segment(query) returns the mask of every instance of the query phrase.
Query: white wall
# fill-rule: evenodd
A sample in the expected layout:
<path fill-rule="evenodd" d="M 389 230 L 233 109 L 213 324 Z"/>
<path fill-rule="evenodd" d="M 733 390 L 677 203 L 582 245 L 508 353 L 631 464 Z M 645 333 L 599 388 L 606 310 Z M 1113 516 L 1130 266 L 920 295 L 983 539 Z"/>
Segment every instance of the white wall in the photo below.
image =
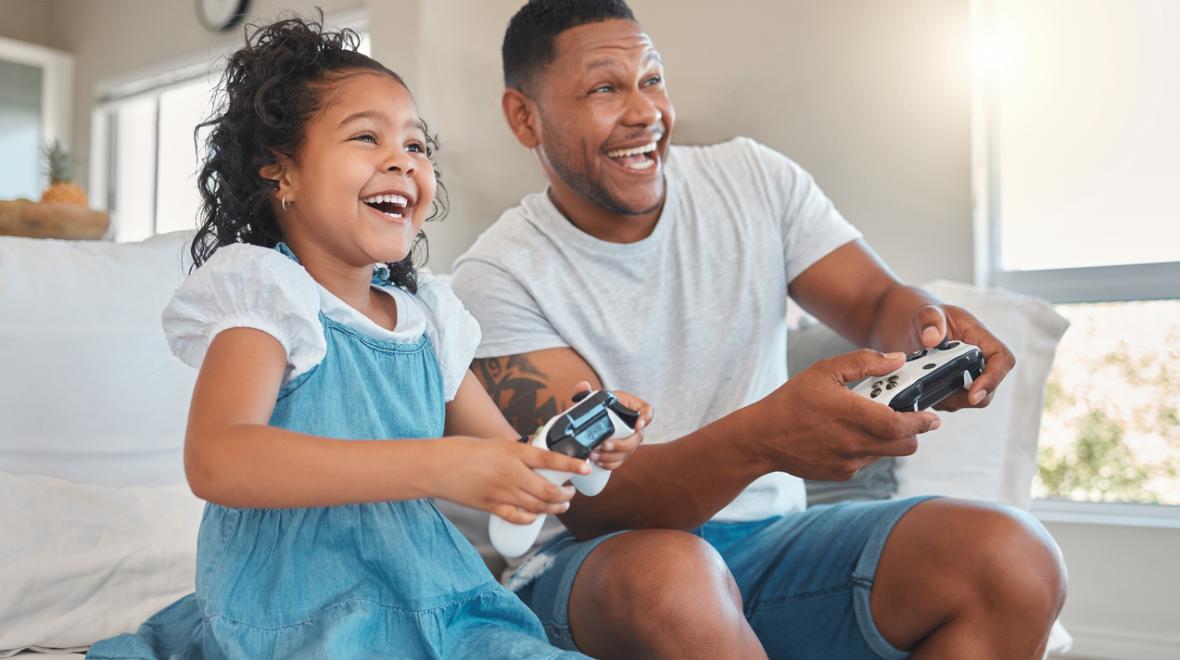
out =
<path fill-rule="evenodd" d="M 673 0 L 633 0 L 632 7 L 663 55 L 670 92 L 679 116 L 673 139 L 681 143 L 706 143 L 746 134 L 788 154 L 810 170 L 844 213 L 903 277 L 919 281 L 942 277 L 964 280 L 972 276 L 967 0 L 914 0 L 886 3 L 858 0 L 831 3 L 762 0 L 737 4 L 684 3 Z M 433 267 L 445 270 L 472 239 L 523 194 L 544 187 L 538 167 L 510 135 L 501 116 L 499 48 L 508 19 L 521 4 L 519 0 L 430 0 L 426 2 L 400 1 L 392 5 L 416 7 L 424 46 L 406 74 L 424 115 L 442 137 L 441 165 L 453 199 L 452 217 L 430 229 Z M 374 55 L 398 69 L 402 35 L 383 35 L 382 25 L 395 19 L 373 2 Z M 919 256 L 910 249 L 914 238 L 934 235 L 941 249 Z"/>
<path fill-rule="evenodd" d="M 74 90 L 75 106 L 73 128 L 73 140 L 80 178 L 85 181 L 88 169 L 90 122 L 98 82 L 154 69 L 172 62 L 204 57 L 211 62 L 244 41 L 241 26 L 227 33 L 212 33 L 203 28 L 196 16 L 195 3 L 189 0 L 25 0 L 30 3 L 47 5 L 48 40 L 53 47 L 73 53 L 76 61 Z M 317 5 L 328 12 L 363 6 L 363 0 L 252 0 L 250 20 L 272 18 L 283 10 L 292 10 L 309 15 Z"/>
<path fill-rule="evenodd" d="M 48 4 L 47 0 L 0 0 L 0 32 L 0 37 L 9 38 L 45 46 L 50 45 L 49 40 Z"/>
<path fill-rule="evenodd" d="M 1076 639 L 1072 654 L 1079 657 L 1148 660 L 1171 660 L 1180 657 L 1180 567 L 1180 529 L 1173 529 L 1050 522 L 1045 525 L 1061 547 L 1068 566 L 1070 589 L 1061 620 Z"/>

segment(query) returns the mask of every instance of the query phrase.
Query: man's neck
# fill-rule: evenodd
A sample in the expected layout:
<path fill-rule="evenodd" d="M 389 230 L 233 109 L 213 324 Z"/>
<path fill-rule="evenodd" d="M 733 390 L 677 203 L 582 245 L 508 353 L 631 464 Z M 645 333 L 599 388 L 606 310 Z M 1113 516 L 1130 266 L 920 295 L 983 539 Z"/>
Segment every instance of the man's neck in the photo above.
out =
<path fill-rule="evenodd" d="M 666 194 L 658 207 L 649 213 L 633 215 L 617 213 L 603 208 L 571 190 L 558 190 L 552 184 L 547 191 L 547 196 L 561 214 L 572 224 L 582 231 L 600 240 L 615 243 L 635 243 L 650 236 L 659 220 L 666 198 Z"/>

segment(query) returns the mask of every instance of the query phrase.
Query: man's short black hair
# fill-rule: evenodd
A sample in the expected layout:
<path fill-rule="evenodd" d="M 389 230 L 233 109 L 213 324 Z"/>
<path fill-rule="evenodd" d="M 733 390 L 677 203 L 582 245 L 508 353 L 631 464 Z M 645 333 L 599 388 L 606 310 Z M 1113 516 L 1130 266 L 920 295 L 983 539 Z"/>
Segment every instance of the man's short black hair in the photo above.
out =
<path fill-rule="evenodd" d="M 571 28 L 585 24 L 614 19 L 635 20 L 631 10 L 624 0 L 531 0 L 512 17 L 507 28 L 501 50 L 505 85 L 523 90 L 530 78 L 555 58 L 554 41 L 559 34 Z"/>

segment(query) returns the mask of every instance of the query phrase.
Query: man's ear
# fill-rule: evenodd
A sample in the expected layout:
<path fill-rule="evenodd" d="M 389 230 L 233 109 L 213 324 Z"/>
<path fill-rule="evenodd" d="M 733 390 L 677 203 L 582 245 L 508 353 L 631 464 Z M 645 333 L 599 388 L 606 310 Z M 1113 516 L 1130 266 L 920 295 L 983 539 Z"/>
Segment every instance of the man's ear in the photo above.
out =
<path fill-rule="evenodd" d="M 518 141 L 525 147 L 531 150 L 537 147 L 540 143 L 540 137 L 534 123 L 537 119 L 535 103 L 519 90 L 513 87 L 507 87 L 502 96 L 502 109 L 511 130 Z"/>
<path fill-rule="evenodd" d="M 277 156 L 276 162 L 265 165 L 259 168 L 259 176 L 276 184 L 274 199 L 276 203 L 286 196 L 288 203 L 295 202 L 295 192 L 292 177 L 292 170 L 290 161 L 282 156 Z"/>

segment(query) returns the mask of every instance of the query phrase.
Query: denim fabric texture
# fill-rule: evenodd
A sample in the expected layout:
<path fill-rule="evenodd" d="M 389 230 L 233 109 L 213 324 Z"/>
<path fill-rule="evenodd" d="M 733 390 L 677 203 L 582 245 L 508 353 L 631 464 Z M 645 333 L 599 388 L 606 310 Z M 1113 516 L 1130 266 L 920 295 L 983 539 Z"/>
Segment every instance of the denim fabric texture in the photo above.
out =
<path fill-rule="evenodd" d="M 899 500 L 822 505 L 789 515 L 751 522 L 710 522 L 692 531 L 719 551 L 742 592 L 745 615 L 770 658 L 839 659 L 908 658 L 909 654 L 892 646 L 881 634 L 873 620 L 869 606 L 869 596 L 884 545 L 895 525 L 913 506 L 931 498 L 918 497 Z M 567 532 L 556 538 L 533 559 L 550 563 L 548 570 L 516 592 L 538 614 L 553 645 L 572 650 L 578 649 L 570 631 L 568 604 L 574 579 L 584 560 L 607 536 L 579 543 Z"/>
<path fill-rule="evenodd" d="M 236 509 L 208 503 L 199 532 L 195 592 L 151 617 L 135 634 L 126 634 L 95 644 L 88 658 L 526 658 L 583 657 L 550 647 L 538 620 L 518 598 L 496 582 L 473 547 L 428 499 L 309 508 L 279 509 Z M 282 386 L 270 425 L 314 435 L 351 440 L 441 437 L 444 428 L 445 404 L 439 365 L 427 336 L 405 343 L 371 339 L 321 314 L 328 349 L 320 365 Z"/>

